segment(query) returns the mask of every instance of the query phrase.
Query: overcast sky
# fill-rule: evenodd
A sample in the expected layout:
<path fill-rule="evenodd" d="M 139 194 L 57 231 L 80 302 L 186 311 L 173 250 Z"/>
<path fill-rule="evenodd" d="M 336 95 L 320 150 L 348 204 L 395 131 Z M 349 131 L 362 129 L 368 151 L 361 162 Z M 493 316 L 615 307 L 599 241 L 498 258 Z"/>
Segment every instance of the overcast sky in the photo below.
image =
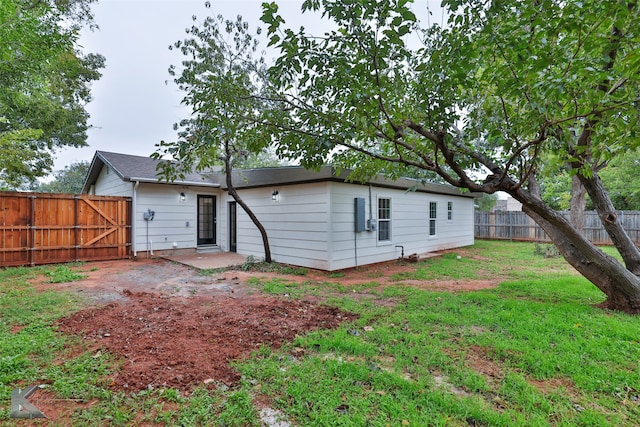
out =
<path fill-rule="evenodd" d="M 189 111 L 179 105 L 183 95 L 172 81 L 167 71 L 170 65 L 179 65 L 183 57 L 178 50 L 169 51 L 168 46 L 186 37 L 185 29 L 193 24 L 192 16 L 196 15 L 200 22 L 205 16 L 221 14 L 226 18 L 234 18 L 240 14 L 253 28 L 260 26 L 261 6 L 262 0 L 210 0 L 211 8 L 205 8 L 203 0 L 100 0 L 92 7 L 99 29 L 93 32 L 85 31 L 81 36 L 80 43 L 85 53 L 92 52 L 106 56 L 106 65 L 101 79 L 92 85 L 93 100 L 87 108 L 91 116 L 90 123 L 93 127 L 88 133 L 88 147 L 64 149 L 57 153 L 55 167 L 58 171 L 73 162 L 92 159 L 94 152 L 100 150 L 147 156 L 155 150 L 153 146 L 162 140 L 174 140 L 176 135 L 173 124 L 186 117 Z M 301 0 L 278 0 L 286 25 L 297 28 L 302 24 L 314 33 L 323 34 L 323 23 L 318 16 L 300 14 Z M 418 0 L 414 7 L 416 14 L 422 16 L 427 7 L 437 11 L 430 19 L 440 22 L 441 16 L 439 6 L 440 0 Z"/>

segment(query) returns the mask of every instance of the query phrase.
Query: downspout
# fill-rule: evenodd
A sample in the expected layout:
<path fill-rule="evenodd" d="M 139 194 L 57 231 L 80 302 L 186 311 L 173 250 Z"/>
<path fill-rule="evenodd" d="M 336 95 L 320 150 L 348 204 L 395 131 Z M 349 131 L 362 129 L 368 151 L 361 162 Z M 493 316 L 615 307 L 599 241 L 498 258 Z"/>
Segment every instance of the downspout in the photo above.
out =
<path fill-rule="evenodd" d="M 133 254 L 134 260 L 137 256 L 136 241 L 136 223 L 137 215 L 136 217 L 137 209 L 137 189 L 141 181 L 136 181 L 133 187 L 132 208 L 132 229 L 131 234 L 132 232 L 131 238 L 133 250 Z"/>
<path fill-rule="evenodd" d="M 374 231 L 371 228 L 372 218 L 373 220 L 372 201 L 372 185 L 373 184 L 369 183 L 369 216 L 368 227 L 370 231 Z"/>

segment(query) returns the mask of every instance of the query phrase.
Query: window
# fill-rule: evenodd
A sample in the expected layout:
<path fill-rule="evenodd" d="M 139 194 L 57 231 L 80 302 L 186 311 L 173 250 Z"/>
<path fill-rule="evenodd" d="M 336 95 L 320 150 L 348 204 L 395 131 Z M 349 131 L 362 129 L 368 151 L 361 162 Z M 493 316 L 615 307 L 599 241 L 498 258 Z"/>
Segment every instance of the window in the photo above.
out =
<path fill-rule="evenodd" d="M 391 241 L 391 199 L 387 198 L 378 198 L 378 241 Z"/>
<path fill-rule="evenodd" d="M 453 217 L 453 202 L 449 201 L 448 203 L 447 201 L 447 219 L 448 221 L 452 221 Z"/>
<path fill-rule="evenodd" d="M 430 202 L 429 205 L 429 236 L 436 236 L 437 232 L 437 202 Z"/>

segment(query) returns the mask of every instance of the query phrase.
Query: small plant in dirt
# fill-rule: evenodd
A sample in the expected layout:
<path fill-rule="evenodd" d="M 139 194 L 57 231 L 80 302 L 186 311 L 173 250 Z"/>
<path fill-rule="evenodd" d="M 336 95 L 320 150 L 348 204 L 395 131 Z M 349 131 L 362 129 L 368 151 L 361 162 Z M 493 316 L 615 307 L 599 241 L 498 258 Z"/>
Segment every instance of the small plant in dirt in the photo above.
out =
<path fill-rule="evenodd" d="M 47 273 L 49 277 L 48 283 L 63 283 L 81 280 L 86 278 L 88 276 L 85 274 L 76 272 L 72 270 L 67 266 L 58 266 L 53 270 Z"/>
<path fill-rule="evenodd" d="M 555 245 L 549 244 L 543 244 L 535 243 L 534 254 L 541 256 L 545 258 L 556 258 L 562 256 L 558 250 Z"/>
<path fill-rule="evenodd" d="M 248 255 L 244 263 L 242 264 L 241 269 L 243 271 L 248 271 L 253 270 L 258 261 L 253 255 Z"/>

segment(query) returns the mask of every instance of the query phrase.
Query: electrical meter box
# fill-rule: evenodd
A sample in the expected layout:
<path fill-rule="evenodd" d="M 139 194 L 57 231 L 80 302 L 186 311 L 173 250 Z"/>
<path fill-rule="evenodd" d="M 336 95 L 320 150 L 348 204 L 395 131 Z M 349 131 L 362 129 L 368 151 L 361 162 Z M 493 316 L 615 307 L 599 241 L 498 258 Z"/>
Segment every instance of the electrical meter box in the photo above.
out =
<path fill-rule="evenodd" d="M 355 232 L 361 232 L 366 230 L 365 202 L 365 198 L 354 198 L 354 204 L 355 218 L 354 216 L 355 224 Z"/>

